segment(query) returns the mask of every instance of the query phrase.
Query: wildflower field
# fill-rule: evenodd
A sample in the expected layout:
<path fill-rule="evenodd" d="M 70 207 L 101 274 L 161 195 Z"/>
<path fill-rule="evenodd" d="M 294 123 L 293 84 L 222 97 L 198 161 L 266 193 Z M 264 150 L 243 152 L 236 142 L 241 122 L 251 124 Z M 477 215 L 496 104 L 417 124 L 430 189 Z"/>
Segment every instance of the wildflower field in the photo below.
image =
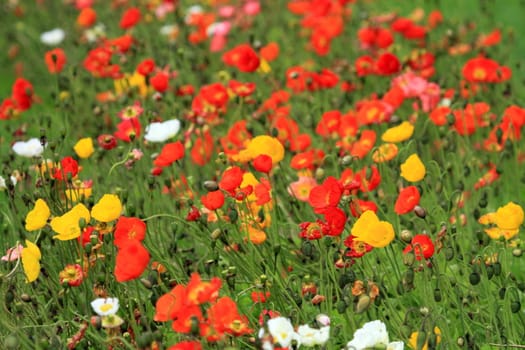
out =
<path fill-rule="evenodd" d="M 520 136 L 525 124 L 525 45 L 522 1 L 442 0 L 429 1 L 349 0 L 4 0 L 0 6 L 0 283 L 0 349 L 346 349 L 525 349 L 525 273 L 523 231 L 525 196 L 525 145 Z"/>

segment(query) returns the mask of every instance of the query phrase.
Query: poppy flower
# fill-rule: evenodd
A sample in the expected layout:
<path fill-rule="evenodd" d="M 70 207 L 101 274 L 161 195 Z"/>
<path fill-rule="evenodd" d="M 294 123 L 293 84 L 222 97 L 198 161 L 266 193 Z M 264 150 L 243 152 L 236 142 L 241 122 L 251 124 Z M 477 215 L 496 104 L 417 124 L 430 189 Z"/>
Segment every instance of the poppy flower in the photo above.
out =
<path fill-rule="evenodd" d="M 119 248 L 117 253 L 114 274 L 118 282 L 124 282 L 138 278 L 144 271 L 149 263 L 150 257 L 148 250 L 137 240 L 129 240 L 124 245 Z"/>
<path fill-rule="evenodd" d="M 310 192 L 312 188 L 314 188 L 317 184 L 316 180 L 310 176 L 299 176 L 299 179 L 296 181 L 291 183 L 288 188 L 288 193 L 297 199 L 304 202 L 308 201 Z"/>
<path fill-rule="evenodd" d="M 322 212 L 326 209 L 332 207 L 336 207 L 341 199 L 343 189 L 341 185 L 338 180 L 331 176 L 330 176 L 325 179 L 323 183 L 311 189 L 309 196 L 309 204 L 313 207 L 315 212 L 318 213 Z"/>
<path fill-rule="evenodd" d="M 59 282 L 61 285 L 66 284 L 72 287 L 76 287 L 80 285 L 84 278 L 84 274 L 82 268 L 79 264 L 67 264 L 63 270 L 59 272 Z"/>
<path fill-rule="evenodd" d="M 88 28 L 90 27 L 96 22 L 97 18 L 97 14 L 95 10 L 90 7 L 87 7 L 82 9 L 77 17 L 76 21 L 77 25 L 83 28 Z"/>
<path fill-rule="evenodd" d="M 259 50 L 260 57 L 264 59 L 265 61 L 270 62 L 271 62 L 277 58 L 279 54 L 280 48 L 279 50 L 279 45 L 275 42 L 270 42 Z"/>
<path fill-rule="evenodd" d="M 271 170 L 273 166 L 273 162 L 271 157 L 265 154 L 261 154 L 259 155 L 253 159 L 252 164 L 255 169 L 256 170 L 260 172 L 268 174 Z"/>
<path fill-rule="evenodd" d="M 343 231 L 346 224 L 347 217 L 345 213 L 342 209 L 336 207 L 332 207 L 325 210 L 323 212 L 324 219 L 326 223 L 324 235 L 333 236 L 339 236 Z"/>
<path fill-rule="evenodd" d="M 163 93 L 168 89 L 169 80 L 169 76 L 167 73 L 163 72 L 158 72 L 157 74 L 151 77 L 149 81 L 150 81 L 151 86 L 158 92 Z"/>
<path fill-rule="evenodd" d="M 104 194 L 100 200 L 95 204 L 91 210 L 91 216 L 96 220 L 100 222 L 107 223 L 117 219 L 120 215 L 122 211 L 122 205 L 120 200 L 118 196 L 113 194 Z"/>
<path fill-rule="evenodd" d="M 223 192 L 220 189 L 216 191 L 209 192 L 205 195 L 201 196 L 201 201 L 204 206 L 209 210 L 211 211 L 216 210 L 222 207 L 224 203 L 225 199 Z"/>
<path fill-rule="evenodd" d="M 433 123 L 437 126 L 442 126 L 447 124 L 448 122 L 447 118 L 450 113 L 451 113 L 451 109 L 449 107 L 445 106 L 440 106 L 436 108 L 429 114 L 429 117 Z"/>
<path fill-rule="evenodd" d="M 165 167 L 170 165 L 174 162 L 184 157 L 185 151 L 184 145 L 179 140 L 177 142 L 165 144 L 162 149 L 160 153 L 153 162 L 155 166 L 160 167 Z"/>
<path fill-rule="evenodd" d="M 218 185 L 220 189 L 233 194 L 235 191 L 241 184 L 243 180 L 243 171 L 237 166 L 233 166 L 224 171 Z"/>
<path fill-rule="evenodd" d="M 276 138 L 266 135 L 262 135 L 254 138 L 250 140 L 245 150 L 241 151 L 236 158 L 240 160 L 244 159 L 248 161 L 254 159 L 261 154 L 265 154 L 271 157 L 273 165 L 279 163 L 284 157 L 285 150 L 281 142 Z"/>
<path fill-rule="evenodd" d="M 91 216 L 89 211 L 83 204 L 79 203 L 67 212 L 61 216 L 54 217 L 51 221 L 50 225 L 53 231 L 57 233 L 53 238 L 64 241 L 78 238 L 81 234 L 80 221 L 82 220 L 87 224 L 90 220 Z"/>
<path fill-rule="evenodd" d="M 345 255 L 349 257 L 355 258 L 359 258 L 363 256 L 367 253 L 371 251 L 373 248 L 372 246 L 362 241 L 356 240 L 356 237 L 349 235 L 343 242 L 344 245 L 349 249 L 347 253 Z"/>
<path fill-rule="evenodd" d="M 403 251 L 404 255 L 410 252 L 413 252 L 415 256 L 416 260 L 428 259 L 433 256 L 434 252 L 434 244 L 429 236 L 425 234 L 417 234 L 412 238 L 411 242 Z"/>
<path fill-rule="evenodd" d="M 202 166 L 208 163 L 212 156 L 214 145 L 214 141 L 212 136 L 209 131 L 205 131 L 202 135 L 198 135 L 194 143 L 190 153 L 192 161 L 196 164 Z"/>
<path fill-rule="evenodd" d="M 17 110 L 24 111 L 30 108 L 34 100 L 34 95 L 33 86 L 30 82 L 25 79 L 21 78 L 17 78 L 14 83 L 12 87 L 12 98 L 16 104 Z"/>
<path fill-rule="evenodd" d="M 62 159 L 60 163 L 60 168 L 55 169 L 55 171 L 53 175 L 53 178 L 60 180 L 66 180 L 66 179 L 75 177 L 78 173 L 79 169 L 78 163 L 76 160 L 69 156 L 67 156 Z"/>
<path fill-rule="evenodd" d="M 524 212 L 521 206 L 510 201 L 509 203 L 501 207 L 495 212 L 482 215 L 478 220 L 478 222 L 484 225 L 492 224 L 493 226 L 484 231 L 493 239 L 498 239 L 502 237 L 508 240 L 518 234 L 520 226 L 521 226 L 524 220 Z"/>
<path fill-rule="evenodd" d="M 97 142 L 99 146 L 105 150 L 110 150 L 116 147 L 117 143 L 116 138 L 112 135 L 106 134 L 104 134 L 97 137 Z"/>
<path fill-rule="evenodd" d="M 414 125 L 407 121 L 405 121 L 400 124 L 394 127 L 389 128 L 383 133 L 381 138 L 383 142 L 398 143 L 404 141 L 408 139 L 413 135 L 414 129 Z"/>
<path fill-rule="evenodd" d="M 200 341 L 182 341 L 176 344 L 175 344 L 168 348 L 168 350 L 202 350 L 202 346 Z"/>
<path fill-rule="evenodd" d="M 379 146 L 372 154 L 372 160 L 377 163 L 380 163 L 387 162 L 393 159 L 398 153 L 398 147 L 393 143 L 384 143 Z"/>
<path fill-rule="evenodd" d="M 385 76 L 395 74 L 401 70 L 401 64 L 398 57 L 391 53 L 387 52 L 382 54 L 381 54 L 374 64 L 374 71 L 376 74 Z"/>
<path fill-rule="evenodd" d="M 50 210 L 46 202 L 41 199 L 37 199 L 34 207 L 27 215 L 25 219 L 25 229 L 28 231 L 32 231 L 37 230 L 43 228 L 46 224 L 51 214 Z"/>
<path fill-rule="evenodd" d="M 141 13 L 139 9 L 135 7 L 131 7 L 124 12 L 120 20 L 119 24 L 120 28 L 125 29 L 129 29 L 133 27 L 140 21 L 141 17 Z"/>
<path fill-rule="evenodd" d="M 234 66 L 238 68 L 241 72 L 254 72 L 258 68 L 260 64 L 260 60 L 258 55 L 250 45 L 246 44 L 240 44 L 224 54 L 222 58 L 224 63 L 230 66 Z"/>
<path fill-rule="evenodd" d="M 74 146 L 73 148 L 75 152 L 79 157 L 83 159 L 88 158 L 94 153 L 93 141 L 92 138 L 88 137 L 87 138 L 83 138 L 78 141 Z"/>
<path fill-rule="evenodd" d="M 402 215 L 408 213 L 413 210 L 415 206 L 419 204 L 420 198 L 420 194 L 418 188 L 415 186 L 409 186 L 402 189 L 399 194 L 394 207 L 395 212 L 399 215 Z"/>
<path fill-rule="evenodd" d="M 138 218 L 134 217 L 129 217 L 121 216 L 118 220 L 115 226 L 114 239 L 114 245 L 120 248 L 126 244 L 130 240 L 134 240 L 143 241 L 145 237 L 146 231 L 146 223 Z"/>
<path fill-rule="evenodd" d="M 152 58 L 148 58 L 143 60 L 137 65 L 136 71 L 140 74 L 144 76 L 148 76 L 151 72 L 152 73 L 155 67 L 155 63 L 153 59 Z"/>
<path fill-rule="evenodd" d="M 117 130 L 114 134 L 115 137 L 121 140 L 127 142 L 129 142 L 141 136 L 141 126 L 138 118 L 130 118 L 132 119 L 127 119 L 120 122 L 117 126 Z"/>
<path fill-rule="evenodd" d="M 251 334 L 253 330 L 249 328 L 249 324 L 248 320 L 245 316 L 241 316 L 238 311 L 237 305 L 230 297 L 221 297 L 213 304 L 208 308 L 207 313 L 208 322 L 214 331 L 220 334 L 228 334 L 234 336 L 239 336 Z"/>
<path fill-rule="evenodd" d="M 401 177 L 410 182 L 416 182 L 422 180 L 426 174 L 426 170 L 424 165 L 421 161 L 417 154 L 411 154 L 406 160 L 400 167 L 401 171 Z"/>
<path fill-rule="evenodd" d="M 46 52 L 44 58 L 49 72 L 53 74 L 61 72 L 67 60 L 66 56 L 64 52 L 61 48 L 56 48 Z"/>
<path fill-rule="evenodd" d="M 332 110 L 334 111 L 329 111 L 322 114 L 321 119 L 316 127 L 316 133 L 324 137 L 328 137 L 338 132 L 341 120 L 341 112 L 338 110 Z"/>
<path fill-rule="evenodd" d="M 222 282 L 220 278 L 216 277 L 211 278 L 211 280 L 207 281 L 203 281 L 201 277 L 198 273 L 192 273 L 189 281 L 186 287 L 186 291 L 187 305 L 202 305 L 206 303 L 211 303 L 216 301 L 219 295 L 219 289 L 221 288 Z"/>
<path fill-rule="evenodd" d="M 144 139 L 149 142 L 164 142 L 168 140 L 173 137 L 180 131 L 181 123 L 178 119 L 174 119 L 161 122 L 154 122 L 150 124 L 146 128 L 146 134 L 144 135 Z"/>
<path fill-rule="evenodd" d="M 37 245 L 33 243 L 26 239 L 26 247 L 24 247 L 21 253 L 22 266 L 26 277 L 26 282 L 30 283 L 36 280 L 40 273 L 40 264 L 41 254 L 40 250 Z"/>
<path fill-rule="evenodd" d="M 354 224 L 351 230 L 351 234 L 355 237 L 355 240 L 364 242 L 375 248 L 386 247 L 395 237 L 393 226 L 388 222 L 384 221 L 380 221 L 376 214 L 372 211 L 365 211 Z"/>

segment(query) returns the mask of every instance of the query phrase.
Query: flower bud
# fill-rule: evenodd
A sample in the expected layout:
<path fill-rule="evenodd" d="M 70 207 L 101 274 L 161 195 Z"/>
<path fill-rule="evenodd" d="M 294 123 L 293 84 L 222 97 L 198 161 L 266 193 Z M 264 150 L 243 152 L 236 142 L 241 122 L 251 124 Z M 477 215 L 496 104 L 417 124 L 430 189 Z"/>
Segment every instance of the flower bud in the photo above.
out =
<path fill-rule="evenodd" d="M 424 219 L 426 216 L 426 210 L 422 207 L 418 205 L 416 205 L 413 210 L 414 213 L 420 218 Z"/>
<path fill-rule="evenodd" d="M 368 295 L 364 294 L 360 296 L 356 305 L 356 313 L 358 313 L 358 314 L 363 312 L 366 311 L 371 303 L 371 299 Z"/>
<path fill-rule="evenodd" d="M 208 192 L 211 192 L 215 191 L 219 189 L 219 187 L 216 181 L 215 181 L 207 180 L 209 181 L 204 181 L 203 186 Z"/>
<path fill-rule="evenodd" d="M 470 284 L 474 286 L 478 284 L 479 284 L 481 278 L 478 272 L 472 272 L 469 276 L 469 280 Z"/>
<path fill-rule="evenodd" d="M 410 243 L 413 237 L 413 235 L 411 231 L 406 229 L 401 231 L 401 238 L 404 242 L 409 243 Z"/>
<path fill-rule="evenodd" d="M 518 248 L 516 248 L 512 250 L 512 252 L 513 256 L 517 257 L 521 257 L 523 253 L 522 249 Z"/>
<path fill-rule="evenodd" d="M 515 300 L 517 301 L 512 301 L 510 305 L 511 311 L 512 313 L 516 313 L 520 311 L 521 307 L 521 305 L 520 301 Z"/>

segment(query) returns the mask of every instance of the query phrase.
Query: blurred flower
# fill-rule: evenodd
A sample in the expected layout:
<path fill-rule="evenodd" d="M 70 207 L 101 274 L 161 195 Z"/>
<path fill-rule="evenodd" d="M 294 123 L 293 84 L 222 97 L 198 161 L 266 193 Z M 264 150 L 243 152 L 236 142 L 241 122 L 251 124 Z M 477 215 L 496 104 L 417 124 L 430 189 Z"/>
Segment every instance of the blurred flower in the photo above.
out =
<path fill-rule="evenodd" d="M 79 237 L 81 233 L 80 222 L 82 218 L 87 224 L 90 220 L 90 214 L 88 209 L 82 204 L 77 204 L 69 211 L 61 216 L 52 218 L 50 225 L 52 229 L 58 234 L 52 237 L 61 240 L 68 240 L 75 239 Z"/>
<path fill-rule="evenodd" d="M 297 332 L 301 346 L 312 347 L 319 345 L 324 345 L 328 341 L 330 333 L 330 326 L 326 326 L 319 328 L 313 328 L 306 324 L 298 326 Z"/>
<path fill-rule="evenodd" d="M 305 202 L 309 200 L 309 196 L 311 191 L 317 184 L 316 180 L 310 176 L 299 176 L 299 179 L 296 181 L 291 183 L 288 188 L 288 193 L 296 198 L 301 201 Z"/>
<path fill-rule="evenodd" d="M 34 207 L 27 215 L 25 219 L 25 229 L 28 231 L 32 231 L 37 230 L 43 228 L 46 224 L 51 214 L 50 210 L 46 202 L 41 199 L 37 199 Z"/>
<path fill-rule="evenodd" d="M 373 211 L 367 210 L 361 215 L 355 223 L 350 233 L 355 237 L 354 239 L 358 241 L 362 241 L 370 245 L 375 248 L 384 247 L 388 245 L 395 237 L 395 233 L 391 224 L 385 221 L 379 221 L 378 217 Z"/>
<path fill-rule="evenodd" d="M 256 137 L 249 141 L 247 146 L 245 150 L 240 151 L 239 154 L 232 157 L 237 161 L 246 162 L 254 159 L 261 154 L 266 154 L 272 158 L 272 163 L 275 164 L 279 163 L 284 157 L 285 150 L 283 146 L 280 141 L 276 138 L 266 135 L 262 135 Z"/>
<path fill-rule="evenodd" d="M 411 154 L 406 160 L 400 167 L 401 171 L 401 177 L 410 182 L 416 182 L 422 180 L 426 174 L 426 170 L 424 165 L 420 159 L 417 154 Z"/>
<path fill-rule="evenodd" d="M 279 343 L 281 347 L 289 347 L 294 340 L 299 341 L 299 336 L 294 330 L 293 326 L 291 322 L 288 318 L 282 317 L 276 317 L 268 320 L 267 324 L 268 330 L 273 339 L 273 343 Z"/>
<path fill-rule="evenodd" d="M 403 121 L 400 125 L 387 129 L 383 134 L 381 138 L 383 142 L 398 143 L 404 141 L 410 138 L 413 134 L 414 130 L 414 126 L 408 121 Z"/>
<path fill-rule="evenodd" d="M 351 350 L 362 350 L 374 348 L 382 348 L 386 347 L 387 350 L 400 350 L 404 349 L 404 343 L 399 341 L 395 342 L 390 342 L 386 326 L 383 322 L 379 320 L 364 323 L 363 327 L 355 331 L 353 339 L 346 345 L 346 349 Z"/>
<path fill-rule="evenodd" d="M 40 39 L 43 44 L 50 46 L 54 46 L 58 45 L 64 40 L 65 36 L 65 31 L 59 28 L 55 28 L 55 29 L 45 32 L 40 35 Z"/>
<path fill-rule="evenodd" d="M 62 48 L 56 48 L 46 52 L 44 58 L 46 64 L 49 72 L 53 74 L 61 72 L 63 68 L 67 61 L 67 58 Z"/>
<path fill-rule="evenodd" d="M 413 237 L 410 244 L 403 250 L 404 255 L 405 253 L 413 252 L 415 256 L 416 260 L 428 259 L 433 256 L 435 248 L 431 238 L 425 234 L 418 234 Z"/>
<path fill-rule="evenodd" d="M 144 271 L 149 263 L 150 257 L 148 250 L 144 247 L 138 239 L 129 239 L 120 245 L 117 254 L 115 264 L 114 274 L 118 282 L 124 282 L 138 278 Z"/>
<path fill-rule="evenodd" d="M 430 332 L 427 332 L 425 339 L 425 341 L 422 347 L 419 347 L 422 345 L 418 344 L 419 333 L 421 332 L 413 332 L 410 337 L 408 341 L 408 343 L 409 347 L 413 349 L 424 350 L 428 350 L 428 340 L 429 336 L 435 336 L 436 338 L 436 343 L 440 343 L 441 339 L 441 331 L 438 327 L 434 327 L 433 334 L 430 334 Z"/>
<path fill-rule="evenodd" d="M 79 140 L 73 147 L 76 154 L 81 158 L 86 159 L 84 158 L 89 158 L 94 152 L 93 142 L 92 138 L 88 137 Z"/>
<path fill-rule="evenodd" d="M 118 298 L 97 298 L 91 302 L 91 305 L 94 311 L 100 316 L 102 316 L 115 315 L 119 308 L 119 302 Z"/>
<path fill-rule="evenodd" d="M 92 187 L 93 181 L 89 180 L 83 181 L 77 179 L 72 182 L 72 187 L 65 190 L 66 197 L 73 202 L 77 202 L 83 198 L 86 199 L 90 197 L 92 193 Z"/>
<path fill-rule="evenodd" d="M 21 156 L 30 158 L 33 157 L 37 157 L 42 154 L 44 150 L 44 145 L 43 147 L 39 138 L 33 138 L 27 141 L 18 141 L 13 144 L 12 149 L 16 154 Z"/>
<path fill-rule="evenodd" d="M 162 122 L 156 122 L 152 123 L 146 127 L 146 133 L 144 137 L 145 140 L 151 142 L 162 142 L 166 141 L 174 136 L 179 132 L 181 124 L 179 120 L 175 119 Z"/>
<path fill-rule="evenodd" d="M 106 36 L 105 25 L 101 23 L 98 23 L 93 27 L 84 31 L 84 34 L 86 39 L 89 43 L 93 43 Z"/>
<path fill-rule="evenodd" d="M 484 230 L 492 239 L 498 239 L 503 236 L 507 241 L 517 235 L 520 227 L 524 220 L 524 212 L 522 207 L 510 201 L 508 204 L 499 208 L 496 212 L 485 214 L 478 219 L 478 222 L 484 225 L 492 224 L 493 226 Z"/>
<path fill-rule="evenodd" d="M 22 249 L 21 256 L 23 268 L 28 283 L 35 281 L 38 277 L 40 273 L 40 264 L 41 254 L 40 250 L 37 245 L 33 243 L 28 240 L 25 240 L 26 246 Z"/>
<path fill-rule="evenodd" d="M 384 143 L 379 146 L 372 154 L 372 158 L 374 162 L 379 163 L 387 162 L 393 159 L 398 153 L 398 148 L 395 143 Z"/>
<path fill-rule="evenodd" d="M 3 261 L 13 261 L 18 260 L 21 256 L 22 251 L 24 247 L 20 244 L 18 246 L 11 248 L 10 248 L 6 251 L 6 255 L 5 255 L 0 259 Z"/>
<path fill-rule="evenodd" d="M 61 285 L 67 283 L 69 286 L 74 287 L 78 286 L 83 282 L 84 274 L 82 268 L 79 264 L 70 264 L 65 266 L 63 270 L 59 272 L 59 281 Z"/>
<path fill-rule="evenodd" d="M 171 165 L 174 162 L 184 157 L 185 153 L 185 148 L 181 141 L 170 143 L 164 145 L 160 153 L 153 162 L 155 166 L 159 167 L 163 167 Z"/>
<path fill-rule="evenodd" d="M 118 219 L 122 211 L 122 205 L 120 200 L 117 195 L 109 194 L 104 194 L 102 198 L 95 204 L 91 210 L 91 215 L 95 220 L 106 223 Z"/>

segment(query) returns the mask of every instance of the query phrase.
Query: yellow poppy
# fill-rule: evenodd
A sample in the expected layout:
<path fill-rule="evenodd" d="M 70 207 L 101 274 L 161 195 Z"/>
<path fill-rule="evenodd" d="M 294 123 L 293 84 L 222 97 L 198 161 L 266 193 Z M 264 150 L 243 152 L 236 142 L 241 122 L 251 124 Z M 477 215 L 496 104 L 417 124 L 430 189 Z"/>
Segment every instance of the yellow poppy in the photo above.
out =
<path fill-rule="evenodd" d="M 426 169 L 424 165 L 420 159 L 417 154 L 413 154 L 408 157 L 404 163 L 400 165 L 401 171 L 401 176 L 406 180 L 410 182 L 415 182 L 419 181 L 423 179 L 426 173 Z"/>
<path fill-rule="evenodd" d="M 21 255 L 22 264 L 24 272 L 25 273 L 27 282 L 30 283 L 36 280 L 40 273 L 40 264 L 41 254 L 40 250 L 37 245 L 27 240 L 25 240 L 26 245 L 23 249 Z"/>
<path fill-rule="evenodd" d="M 83 138 L 78 141 L 73 147 L 75 152 L 78 156 L 79 157 L 85 159 L 85 158 L 89 158 L 94 152 L 93 140 L 89 137 L 85 138 Z"/>
<path fill-rule="evenodd" d="M 383 133 L 381 138 L 383 142 L 398 143 L 404 141 L 410 138 L 413 134 L 414 130 L 414 126 L 408 121 L 404 121 L 399 125 L 388 129 Z"/>
<path fill-rule="evenodd" d="M 50 210 L 46 202 L 41 199 L 37 199 L 34 207 L 27 215 L 25 219 L 25 229 L 28 231 L 32 231 L 37 230 L 43 228 L 46 224 L 51 214 Z"/>
<path fill-rule="evenodd" d="M 233 156 L 233 160 L 241 162 L 247 162 L 254 159 L 258 156 L 262 154 L 267 155 L 272 158 L 272 163 L 275 164 L 279 163 L 284 157 L 285 150 L 283 146 L 280 141 L 276 138 L 266 135 L 261 135 L 249 140 L 245 150 L 240 151 L 237 155 Z"/>
<path fill-rule="evenodd" d="M 425 342 L 421 348 L 418 348 L 417 339 L 419 335 L 419 332 L 413 332 L 410 337 L 408 343 L 409 347 L 413 349 L 424 350 L 428 350 L 428 338 L 430 334 L 431 333 L 427 334 L 427 338 Z M 440 343 L 441 339 L 441 332 L 439 328 L 438 327 L 434 327 L 434 334 L 436 337 L 436 343 Z"/>
<path fill-rule="evenodd" d="M 90 214 L 88 209 L 82 204 L 78 204 L 69 211 L 62 216 L 53 218 L 50 223 L 51 227 L 58 235 L 52 237 L 61 240 L 69 240 L 78 238 L 80 236 L 81 232 L 80 224 L 79 223 L 81 219 L 84 219 L 86 223 L 90 221 Z"/>
<path fill-rule="evenodd" d="M 511 239 L 518 234 L 520 227 L 524 220 L 524 212 L 522 207 L 510 201 L 509 203 L 501 207 L 495 212 L 489 213 L 481 216 L 478 220 L 479 223 L 485 225 L 494 225 L 484 230 L 492 239 L 498 239 L 502 237 L 507 240 Z"/>
<path fill-rule="evenodd" d="M 122 205 L 120 200 L 117 195 L 109 194 L 105 194 L 93 207 L 91 211 L 91 216 L 98 221 L 106 223 L 114 220 L 118 219 L 122 211 Z"/>
<path fill-rule="evenodd" d="M 362 241 L 376 248 L 386 247 L 395 237 L 393 226 L 388 222 L 384 221 L 380 221 L 376 214 L 372 210 L 367 210 L 361 215 L 355 223 L 351 231 L 351 233 L 357 241 Z"/>

